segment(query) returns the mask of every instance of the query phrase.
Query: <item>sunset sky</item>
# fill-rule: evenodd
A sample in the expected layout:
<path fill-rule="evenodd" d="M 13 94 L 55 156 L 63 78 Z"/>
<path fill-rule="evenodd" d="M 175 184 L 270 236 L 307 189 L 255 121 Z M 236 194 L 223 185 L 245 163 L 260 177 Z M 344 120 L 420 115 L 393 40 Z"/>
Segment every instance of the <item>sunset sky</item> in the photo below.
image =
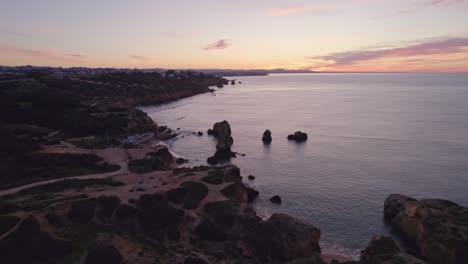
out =
<path fill-rule="evenodd" d="M 0 65 L 28 65 L 145 68 L 208 68 L 241 69 L 265 68 L 308 69 L 320 71 L 397 71 L 468 72 L 468 0 L 283 0 L 129 0 L 82 0 L 78 1 L 62 0 L 0 0 Z"/>

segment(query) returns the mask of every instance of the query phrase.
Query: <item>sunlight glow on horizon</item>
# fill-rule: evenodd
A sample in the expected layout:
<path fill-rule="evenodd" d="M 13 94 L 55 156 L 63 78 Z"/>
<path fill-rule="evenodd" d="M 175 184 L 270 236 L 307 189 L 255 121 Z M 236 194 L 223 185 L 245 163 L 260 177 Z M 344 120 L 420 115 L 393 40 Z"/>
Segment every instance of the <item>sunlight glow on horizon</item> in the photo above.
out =
<path fill-rule="evenodd" d="M 218 1 L 214 0 L 194 1 L 175 0 L 170 2 L 164 1 L 142 0 L 137 3 L 124 0 L 83 1 L 59 0 L 33 1 L 29 0 L 3 2 L 0 12 L 0 65 L 72 66 L 130 68 L 219 69 L 308 69 L 317 71 L 416 72 L 468 72 L 468 0 L 398 0 L 394 1 L 374 0 L 294 0 Z"/>

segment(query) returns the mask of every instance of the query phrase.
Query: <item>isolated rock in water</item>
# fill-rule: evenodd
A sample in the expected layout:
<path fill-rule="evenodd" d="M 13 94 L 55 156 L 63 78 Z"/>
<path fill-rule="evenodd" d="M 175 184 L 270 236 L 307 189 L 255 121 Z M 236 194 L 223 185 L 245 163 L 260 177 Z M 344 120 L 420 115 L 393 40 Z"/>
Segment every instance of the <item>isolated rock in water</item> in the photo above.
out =
<path fill-rule="evenodd" d="M 233 139 L 231 136 L 231 130 L 230 126 L 228 122 L 224 120 L 225 121 L 219 122 L 214 124 L 213 128 L 212 133 L 217 139 L 216 152 L 214 156 L 208 158 L 207 162 L 212 165 L 214 165 L 222 161 L 230 159 L 231 157 L 235 157 L 235 153 L 231 152 L 231 147 L 233 143 Z M 207 132 L 210 133 L 210 131 Z"/>
<path fill-rule="evenodd" d="M 229 152 L 231 151 L 231 147 L 233 143 L 233 139 L 231 136 L 231 129 L 229 123 L 225 120 L 221 122 L 219 122 L 214 124 L 213 128 L 214 134 L 215 135 L 217 139 L 217 143 L 216 147 L 217 151 L 224 152 Z"/>
<path fill-rule="evenodd" d="M 270 200 L 272 203 L 281 204 L 282 202 L 282 200 L 280 196 L 276 195 L 272 197 L 271 196 Z"/>
<path fill-rule="evenodd" d="M 203 136 L 203 132 L 200 131 L 196 134 L 199 136 Z"/>
<path fill-rule="evenodd" d="M 398 194 L 392 194 L 385 200 L 384 207 L 384 214 L 386 219 L 391 222 L 392 227 L 396 229 L 406 238 L 415 243 L 419 250 L 420 255 L 424 257 L 428 263 L 441 263 L 452 264 L 465 263 L 468 258 L 468 209 L 446 200 L 436 199 L 425 199 L 419 200 L 406 196 Z"/>
<path fill-rule="evenodd" d="M 250 180 L 255 180 L 255 176 L 251 175 L 249 175 L 248 178 Z"/>
<path fill-rule="evenodd" d="M 262 139 L 263 142 L 266 143 L 270 143 L 272 141 L 271 132 L 271 131 L 267 129 L 263 134 Z"/>
<path fill-rule="evenodd" d="M 391 264 L 425 264 L 425 262 L 403 252 L 394 241 L 392 238 L 388 237 L 381 236 L 377 236 L 372 238 L 368 245 L 365 249 L 361 251 L 361 263 L 366 264 L 376 264 L 380 263 Z"/>
<path fill-rule="evenodd" d="M 297 131 L 293 134 L 288 135 L 287 139 L 290 140 L 301 141 L 305 141 L 309 138 L 308 137 L 307 133 L 304 133 L 300 131 Z"/>
<path fill-rule="evenodd" d="M 251 235 L 247 237 L 246 241 L 253 255 L 259 259 L 263 263 L 274 263 L 292 260 L 302 258 L 312 258 L 317 257 L 320 251 L 319 242 L 321 231 L 317 228 L 309 224 L 303 222 L 285 214 L 279 213 L 271 216 L 266 222 L 262 223 Z"/>
<path fill-rule="evenodd" d="M 231 85 L 235 85 L 235 80 L 232 80 L 231 83 Z"/>
<path fill-rule="evenodd" d="M 111 245 L 99 245 L 95 247 L 91 249 L 90 249 L 86 259 L 86 264 L 100 264 L 104 263 L 109 264 L 118 264 L 122 262 L 123 258 L 119 251 L 113 246 Z"/>

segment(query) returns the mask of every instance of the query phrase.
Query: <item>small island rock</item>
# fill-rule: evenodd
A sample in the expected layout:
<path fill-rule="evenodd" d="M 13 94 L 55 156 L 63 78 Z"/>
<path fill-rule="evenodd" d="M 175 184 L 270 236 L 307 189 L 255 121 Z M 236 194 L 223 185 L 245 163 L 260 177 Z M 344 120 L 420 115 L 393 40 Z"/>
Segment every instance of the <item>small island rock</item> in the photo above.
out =
<path fill-rule="evenodd" d="M 290 140 L 294 140 L 300 142 L 305 141 L 309 138 L 308 137 L 307 133 L 304 133 L 300 131 L 297 131 L 293 134 L 288 135 L 287 139 Z"/>
<path fill-rule="evenodd" d="M 271 196 L 270 200 L 272 203 L 281 204 L 282 202 L 282 200 L 280 196 L 278 195 L 276 195 L 272 197 Z"/>
<path fill-rule="evenodd" d="M 270 143 L 272 141 L 271 132 L 271 131 L 267 129 L 268 130 L 265 130 L 264 134 L 263 132 L 262 141 L 265 143 Z"/>

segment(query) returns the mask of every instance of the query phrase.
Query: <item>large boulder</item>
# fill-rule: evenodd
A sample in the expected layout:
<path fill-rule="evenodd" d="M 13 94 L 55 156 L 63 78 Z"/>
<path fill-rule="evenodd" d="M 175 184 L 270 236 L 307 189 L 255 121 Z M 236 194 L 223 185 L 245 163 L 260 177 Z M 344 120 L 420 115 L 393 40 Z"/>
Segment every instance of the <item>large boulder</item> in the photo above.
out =
<path fill-rule="evenodd" d="M 272 263 L 284 261 L 288 261 L 302 258 L 315 257 L 320 253 L 319 241 L 321 233 L 319 229 L 309 224 L 303 222 L 285 214 L 279 213 L 273 215 L 265 222 L 261 223 L 259 227 L 246 238 L 246 242 L 250 253 L 264 263 Z"/>
<path fill-rule="evenodd" d="M 392 238 L 388 237 L 381 236 L 377 236 L 372 238 L 368 245 L 365 249 L 361 251 L 361 263 L 366 264 L 424 264 L 425 262 L 412 256 L 407 254 L 402 251 Z"/>
<path fill-rule="evenodd" d="M 271 131 L 267 129 L 268 130 L 265 130 L 264 134 L 263 132 L 262 141 L 265 143 L 270 143 L 272 141 L 271 132 Z"/>
<path fill-rule="evenodd" d="M 385 200 L 384 207 L 384 214 L 387 221 L 407 239 L 415 244 L 419 250 L 419 254 L 423 256 L 429 263 L 459 264 L 464 263 L 468 260 L 468 209 L 446 200 L 435 199 L 417 200 L 413 198 L 398 194 L 392 194 Z"/>

